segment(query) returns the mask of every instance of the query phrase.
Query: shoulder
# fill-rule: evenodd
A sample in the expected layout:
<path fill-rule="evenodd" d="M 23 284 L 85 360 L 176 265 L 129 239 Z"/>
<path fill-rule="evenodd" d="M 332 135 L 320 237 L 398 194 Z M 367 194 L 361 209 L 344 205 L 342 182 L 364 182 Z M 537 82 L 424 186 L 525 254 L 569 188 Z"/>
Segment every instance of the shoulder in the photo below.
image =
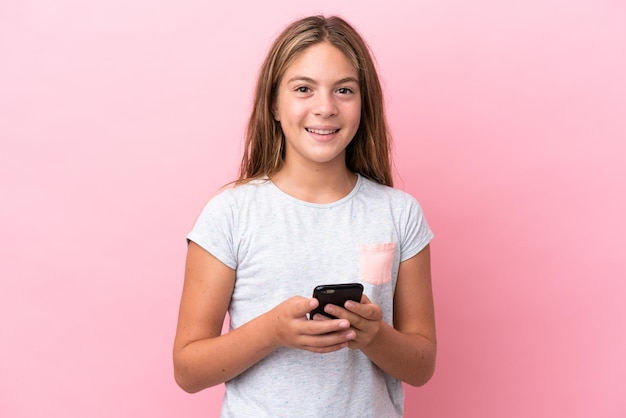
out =
<path fill-rule="evenodd" d="M 415 205 L 419 206 L 419 204 L 414 196 L 400 189 L 380 184 L 367 178 L 362 177 L 361 192 L 365 197 L 375 200 L 381 200 L 389 203 L 393 205 L 398 205 L 402 206 L 411 205 Z"/>
<path fill-rule="evenodd" d="M 236 205 L 249 200 L 254 200 L 261 194 L 267 193 L 270 183 L 268 179 L 257 179 L 238 185 L 230 185 L 223 188 L 216 192 L 209 200 L 208 205 Z"/>
<path fill-rule="evenodd" d="M 225 230 L 229 229 L 233 230 L 237 228 L 243 218 L 254 211 L 250 209 L 259 205 L 261 193 L 267 194 L 268 181 L 253 181 L 239 185 L 228 186 L 219 190 L 206 202 L 197 219 L 194 229 L 207 230 Z"/>
<path fill-rule="evenodd" d="M 391 187 L 363 178 L 362 186 L 360 191 L 362 203 L 367 206 L 370 213 L 377 213 L 380 217 L 382 213 L 388 213 L 393 220 L 402 224 L 413 223 L 422 224 L 425 220 L 425 216 L 423 208 L 417 199 L 411 194 L 401 189 Z"/>

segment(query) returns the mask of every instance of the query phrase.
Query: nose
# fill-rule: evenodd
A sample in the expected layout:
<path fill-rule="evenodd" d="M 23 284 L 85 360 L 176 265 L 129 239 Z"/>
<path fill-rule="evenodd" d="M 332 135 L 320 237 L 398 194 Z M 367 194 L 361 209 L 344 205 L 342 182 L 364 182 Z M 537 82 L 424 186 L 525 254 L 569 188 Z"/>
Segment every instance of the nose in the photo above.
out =
<path fill-rule="evenodd" d="M 338 112 L 338 109 L 336 104 L 335 99 L 331 93 L 318 92 L 315 97 L 313 109 L 313 113 L 317 116 L 325 118 L 336 116 Z"/>

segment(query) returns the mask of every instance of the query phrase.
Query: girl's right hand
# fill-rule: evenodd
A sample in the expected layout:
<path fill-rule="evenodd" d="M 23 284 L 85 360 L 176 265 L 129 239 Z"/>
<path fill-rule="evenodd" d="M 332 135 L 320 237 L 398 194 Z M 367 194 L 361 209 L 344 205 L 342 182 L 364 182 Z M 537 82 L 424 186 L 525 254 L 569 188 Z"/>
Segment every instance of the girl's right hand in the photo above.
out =
<path fill-rule="evenodd" d="M 286 347 L 300 349 L 318 353 L 325 353 L 337 351 L 348 346 L 348 342 L 355 337 L 354 331 L 350 329 L 350 323 L 344 319 L 337 319 L 320 321 L 307 319 L 307 314 L 319 304 L 318 299 L 296 296 L 286 300 L 265 314 L 268 321 L 270 334 L 275 347 Z"/>

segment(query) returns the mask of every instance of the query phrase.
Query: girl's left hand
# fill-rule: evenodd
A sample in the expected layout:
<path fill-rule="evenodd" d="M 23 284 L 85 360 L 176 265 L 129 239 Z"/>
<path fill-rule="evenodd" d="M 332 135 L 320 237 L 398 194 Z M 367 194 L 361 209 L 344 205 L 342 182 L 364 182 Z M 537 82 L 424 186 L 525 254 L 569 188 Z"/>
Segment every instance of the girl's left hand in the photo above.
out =
<path fill-rule="evenodd" d="M 354 332 L 354 336 L 348 343 L 348 347 L 352 349 L 361 349 L 367 346 L 376 336 L 379 332 L 383 316 L 382 309 L 371 301 L 366 295 L 362 295 L 360 303 L 347 301 L 344 308 L 333 305 L 327 305 L 324 311 L 341 319 L 348 319 L 351 331 Z M 316 315 L 316 319 L 324 319 L 320 318 Z"/>

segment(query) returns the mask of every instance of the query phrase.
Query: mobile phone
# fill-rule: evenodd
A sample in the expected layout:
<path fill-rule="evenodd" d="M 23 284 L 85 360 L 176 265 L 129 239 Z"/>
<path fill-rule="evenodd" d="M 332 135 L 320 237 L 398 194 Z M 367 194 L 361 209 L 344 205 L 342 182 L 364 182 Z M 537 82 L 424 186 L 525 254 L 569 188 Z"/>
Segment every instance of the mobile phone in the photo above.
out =
<path fill-rule="evenodd" d="M 324 311 L 324 307 L 328 304 L 332 304 L 337 306 L 344 307 L 345 302 L 349 300 L 360 302 L 363 291 L 363 285 L 359 283 L 349 283 L 345 284 L 339 284 L 319 285 L 314 288 L 313 297 L 319 300 L 319 306 L 309 313 L 309 319 L 313 319 L 313 317 L 317 312 L 332 319 L 337 319 L 336 317 L 325 312 Z"/>

